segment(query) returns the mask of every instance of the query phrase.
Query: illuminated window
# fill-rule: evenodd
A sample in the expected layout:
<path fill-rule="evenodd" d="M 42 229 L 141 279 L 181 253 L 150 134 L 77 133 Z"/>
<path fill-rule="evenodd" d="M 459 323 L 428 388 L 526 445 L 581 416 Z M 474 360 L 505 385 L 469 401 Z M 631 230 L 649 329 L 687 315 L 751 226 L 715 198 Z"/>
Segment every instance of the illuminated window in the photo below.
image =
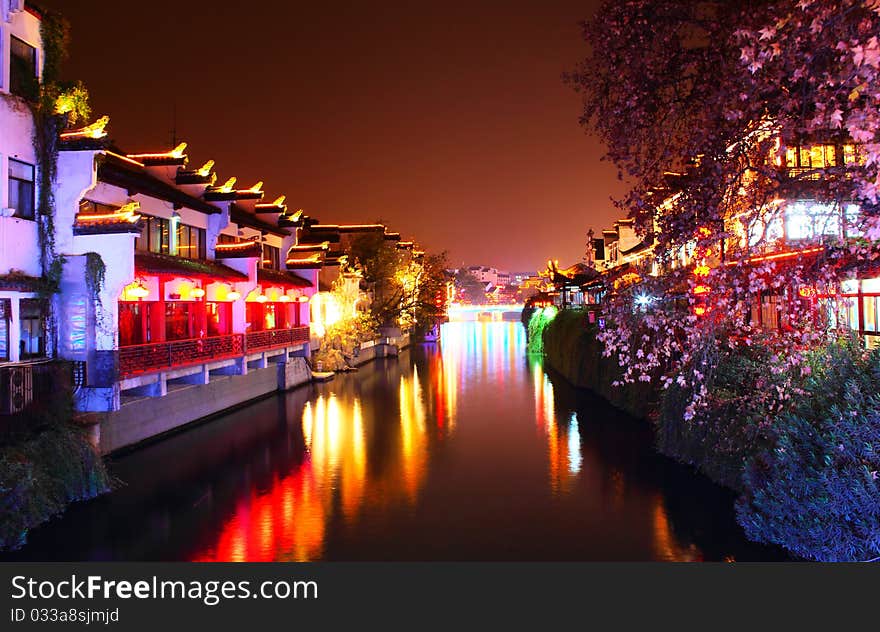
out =
<path fill-rule="evenodd" d="M 276 309 L 277 306 L 273 303 L 269 303 L 265 305 L 264 314 L 264 329 L 267 330 L 276 329 L 277 326 Z"/>
<path fill-rule="evenodd" d="M 759 218 L 755 218 L 748 227 L 749 241 L 749 246 L 753 247 L 762 244 L 772 243 L 782 238 L 784 233 L 783 228 L 783 219 L 779 213 L 773 213 L 772 216 L 763 219 Z"/>
<path fill-rule="evenodd" d="M 166 219 L 142 215 L 144 226 L 141 233 L 136 240 L 135 246 L 138 250 L 163 254 L 171 254 L 171 222 Z M 177 256 L 190 259 L 206 259 L 206 230 L 190 226 L 178 222 L 176 228 Z"/>
<path fill-rule="evenodd" d="M 263 304 L 255 302 L 246 302 L 246 319 L 248 324 L 247 328 L 249 332 L 253 333 L 254 332 L 263 331 L 265 325 Z"/>
<path fill-rule="evenodd" d="M 797 202 L 787 206 L 785 212 L 785 225 L 787 238 L 791 240 L 812 239 L 824 236 L 830 236 L 839 237 L 841 233 L 840 218 L 840 213 L 836 205 L 818 204 L 809 205 L 803 202 Z"/>
<path fill-rule="evenodd" d="M 194 309 L 191 303 L 183 302 L 167 302 L 165 305 L 165 324 L 166 326 L 165 339 L 170 341 L 175 340 L 189 339 L 193 337 L 193 313 Z"/>
<path fill-rule="evenodd" d="M 774 330 L 779 328 L 781 303 L 780 297 L 775 295 L 763 294 L 761 298 L 760 315 L 760 328 L 767 330 Z"/>
<path fill-rule="evenodd" d="M 227 302 L 217 303 L 219 302 L 206 302 L 207 328 L 207 336 L 217 336 L 226 335 L 231 333 L 231 304 Z"/>
<path fill-rule="evenodd" d="M 839 319 L 839 323 L 841 327 L 855 331 L 859 331 L 858 302 L 856 297 L 843 297 L 838 301 Z"/>
<path fill-rule="evenodd" d="M 177 224 L 177 256 L 190 259 L 202 259 L 206 257 L 205 248 L 205 230 L 180 223 Z"/>
<path fill-rule="evenodd" d="M 836 146 L 831 144 L 819 144 L 815 145 L 795 146 L 786 149 L 785 163 L 791 176 L 800 176 L 812 180 L 817 180 L 821 175 L 814 171 L 838 166 L 838 151 Z M 844 160 L 846 160 L 846 146 L 844 146 Z M 850 144 L 850 149 L 854 151 Z"/>
<path fill-rule="evenodd" d="M 864 152 L 861 147 L 853 144 L 848 144 L 843 146 L 843 162 L 845 166 L 856 165 L 865 165 L 865 157 Z"/>
<path fill-rule="evenodd" d="M 849 237 L 859 237 L 864 235 L 864 232 L 862 224 L 862 218 L 859 205 L 854 204 L 848 204 L 845 208 L 846 236 Z"/>
<path fill-rule="evenodd" d="M 878 313 L 878 304 L 877 306 L 878 297 L 871 296 L 869 297 L 863 297 L 864 331 L 875 332 L 879 331 L 877 319 Z"/>
<path fill-rule="evenodd" d="M 152 339 L 152 316 L 157 304 L 152 302 L 120 302 L 118 326 L 120 347 L 150 343 Z"/>
<path fill-rule="evenodd" d="M 93 201 L 85 199 L 80 201 L 79 209 L 79 213 L 84 215 L 95 214 L 108 214 L 113 213 L 119 210 L 119 207 L 112 205 Z"/>
<path fill-rule="evenodd" d="M 276 247 L 265 244 L 262 245 L 262 254 L 261 267 L 267 269 L 279 269 L 280 265 L 280 249 Z"/>

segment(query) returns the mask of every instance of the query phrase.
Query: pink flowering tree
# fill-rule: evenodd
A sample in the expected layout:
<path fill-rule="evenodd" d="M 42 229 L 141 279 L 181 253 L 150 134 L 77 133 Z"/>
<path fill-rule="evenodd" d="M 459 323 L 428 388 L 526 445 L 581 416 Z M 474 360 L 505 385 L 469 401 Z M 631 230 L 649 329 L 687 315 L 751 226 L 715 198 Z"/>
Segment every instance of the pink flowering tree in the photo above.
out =
<path fill-rule="evenodd" d="M 688 421 L 711 399 L 718 358 L 744 347 L 754 348 L 773 369 L 748 398 L 759 401 L 762 414 L 783 411 L 810 369 L 803 359 L 837 322 L 833 297 L 817 305 L 816 294 L 830 294 L 840 281 L 877 260 L 880 213 L 878 202 L 878 129 L 880 1 L 874 0 L 789 0 L 779 1 L 607 0 L 583 29 L 590 53 L 565 80 L 583 96 L 582 126 L 605 142 L 607 153 L 631 188 L 618 205 L 655 243 L 656 276 L 643 268 L 631 283 L 619 283 L 611 294 L 609 327 L 600 334 L 606 352 L 625 368 L 623 381 L 659 380 L 662 385 L 686 388 L 691 396 L 682 414 Z M 831 209 L 848 225 L 836 237 L 823 233 L 817 247 L 791 257 L 766 256 L 783 248 L 778 230 L 787 200 L 804 199 Z M 813 169 L 788 170 L 786 148 L 815 144 L 852 147 L 850 154 Z M 756 296 L 786 296 L 777 327 L 756 329 Z M 857 214 L 843 212 L 855 206 Z"/>

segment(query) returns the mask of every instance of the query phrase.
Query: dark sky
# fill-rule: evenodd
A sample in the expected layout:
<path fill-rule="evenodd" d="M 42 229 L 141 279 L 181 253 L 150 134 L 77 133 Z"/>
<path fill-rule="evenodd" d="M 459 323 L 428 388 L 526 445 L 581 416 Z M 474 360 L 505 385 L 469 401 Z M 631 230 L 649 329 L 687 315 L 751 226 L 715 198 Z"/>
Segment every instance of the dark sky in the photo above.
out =
<path fill-rule="evenodd" d="M 95 116 L 111 115 L 110 137 L 129 152 L 168 149 L 175 109 L 178 140 L 188 141 L 191 164 L 214 158 L 220 179 L 235 175 L 244 187 L 264 179 L 267 198 L 286 193 L 288 204 L 328 223 L 382 220 L 431 251 L 449 250 L 451 264 L 486 264 L 514 270 L 541 268 L 551 255 L 565 264 L 581 259 L 587 228 L 602 229 L 617 216 L 608 197 L 623 191 L 612 165 L 600 161 L 601 145 L 577 126 L 581 98 L 561 83 L 560 73 L 573 67 L 586 51 L 577 23 L 593 12 L 599 0 L 428 2 L 369 2 L 203 1 L 40 0 L 44 6 L 62 11 L 72 23 L 73 39 L 65 75 L 84 80 L 91 93 Z"/>

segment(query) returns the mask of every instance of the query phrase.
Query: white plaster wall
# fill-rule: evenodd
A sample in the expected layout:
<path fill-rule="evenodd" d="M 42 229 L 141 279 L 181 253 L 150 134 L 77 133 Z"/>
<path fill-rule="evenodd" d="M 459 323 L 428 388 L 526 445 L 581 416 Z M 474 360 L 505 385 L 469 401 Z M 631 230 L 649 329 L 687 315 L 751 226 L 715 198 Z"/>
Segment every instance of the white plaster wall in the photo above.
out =
<path fill-rule="evenodd" d="M 0 209 L 8 208 L 8 158 L 15 158 L 36 166 L 36 155 L 33 145 L 34 126 L 30 110 L 24 101 L 8 93 L 10 66 L 9 61 L 11 36 L 14 35 L 37 49 L 38 75 L 42 72 L 42 51 L 39 19 L 18 7 L 10 11 L 8 3 L 4 15 L 8 20 L 0 20 Z M 37 231 L 35 222 L 18 218 L 0 217 L 0 274 L 17 269 L 37 277 L 40 273 L 39 257 L 33 257 L 38 250 Z"/>
<path fill-rule="evenodd" d="M 100 304 L 95 306 L 95 327 L 94 350 L 103 351 L 116 349 L 118 342 L 118 301 L 124 287 L 135 278 L 133 251 L 135 235 L 131 234 L 103 235 L 84 235 L 75 237 L 70 254 L 80 255 L 90 252 L 98 253 L 104 262 L 106 270 L 104 284 L 99 295 Z M 85 288 L 85 277 L 81 287 Z"/>
<path fill-rule="evenodd" d="M 23 100 L 8 94 L 0 88 L 0 274 L 4 274 L 13 268 L 34 276 L 40 276 L 40 259 L 33 254 L 39 252 L 36 221 L 5 216 L 3 210 L 9 206 L 8 176 L 9 159 L 14 158 L 36 166 L 36 155 L 33 143 L 34 126 L 31 111 Z M 0 23 L 4 48 L 0 56 L 0 66 L 4 69 L 6 85 L 8 81 L 9 25 Z M 35 180 L 39 177 L 35 170 Z"/>
<path fill-rule="evenodd" d="M 37 49 L 37 68 L 38 76 L 42 76 L 43 58 L 42 44 L 40 34 L 40 20 L 34 15 L 23 10 L 19 9 L 7 13 L 0 14 L 0 18 L 7 17 L 8 21 L 0 20 L 0 72 L 0 93 L 8 93 L 10 66 L 8 62 L 10 48 L 11 34 L 15 36 Z M 8 0 L 0 0 L 4 4 Z"/>
<path fill-rule="evenodd" d="M 628 250 L 639 244 L 641 240 L 636 233 L 632 224 L 619 224 L 617 229 L 619 234 L 618 245 L 619 250 L 624 251 Z"/>
<path fill-rule="evenodd" d="M 55 221 L 56 233 L 56 251 L 61 254 L 83 254 L 83 252 L 77 252 L 74 246 L 73 226 L 79 209 L 80 200 L 84 197 L 92 198 L 91 191 L 95 186 L 96 178 L 95 157 L 96 151 L 64 151 L 59 153 L 55 191 L 56 213 Z"/>
<path fill-rule="evenodd" d="M 235 236 L 236 232 L 234 226 L 229 224 L 230 215 L 229 208 L 231 203 L 227 202 L 214 203 L 221 209 L 221 213 L 207 216 L 206 235 L 206 257 L 212 261 L 215 257 L 215 249 L 218 236 L 222 233 Z"/>

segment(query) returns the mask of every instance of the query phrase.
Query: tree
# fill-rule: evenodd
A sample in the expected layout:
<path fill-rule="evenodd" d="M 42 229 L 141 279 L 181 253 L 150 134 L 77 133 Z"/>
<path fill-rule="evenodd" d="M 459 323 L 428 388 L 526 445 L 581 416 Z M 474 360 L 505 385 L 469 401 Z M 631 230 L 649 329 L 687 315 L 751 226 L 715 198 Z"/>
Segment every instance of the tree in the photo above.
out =
<path fill-rule="evenodd" d="M 419 251 L 397 249 L 396 245 L 391 244 L 380 234 L 367 233 L 353 239 L 348 252 L 349 258 L 348 269 L 361 272 L 366 285 L 372 293 L 370 311 L 378 323 L 385 325 L 399 325 L 405 328 L 430 328 L 445 314 L 445 301 L 439 306 L 436 301 L 438 295 L 445 297 L 445 274 L 446 254 L 426 254 Z"/>
<path fill-rule="evenodd" d="M 475 275 L 465 268 L 461 268 L 455 275 L 454 282 L 457 292 L 460 293 L 465 301 L 472 304 L 482 304 L 486 303 L 486 294 L 484 285 Z"/>
<path fill-rule="evenodd" d="M 583 30 L 591 53 L 565 80 L 584 96 L 583 126 L 598 135 L 631 189 L 617 204 L 656 240 L 655 256 L 667 273 L 654 279 L 643 272 L 638 282 L 617 288 L 610 307 L 615 325 L 602 333 L 607 353 L 617 355 L 628 381 L 660 376 L 666 386 L 673 379 L 688 381 L 694 396 L 687 417 L 708 396 L 720 343 L 731 338 L 772 347 L 781 371 L 800 364 L 803 350 L 815 345 L 825 328 L 813 326 L 806 302 L 792 301 L 788 330 L 757 335 L 749 329 L 750 305 L 757 292 L 782 292 L 785 287 L 832 285 L 853 268 L 880 255 L 877 245 L 878 88 L 880 15 L 877 1 L 837 0 L 607 0 Z M 785 208 L 778 201 L 795 193 L 832 206 L 852 201 L 860 206 L 866 240 L 833 243 L 814 261 L 753 263 L 771 237 L 767 229 Z M 825 140 L 858 143 L 863 156 L 846 167 L 799 174 L 800 180 L 781 168 L 781 148 Z M 684 248 L 694 249 L 690 266 L 673 269 L 673 258 Z M 646 313 L 635 304 L 636 296 L 660 297 Z M 790 394 L 785 388 L 765 395 L 781 407 Z"/>

